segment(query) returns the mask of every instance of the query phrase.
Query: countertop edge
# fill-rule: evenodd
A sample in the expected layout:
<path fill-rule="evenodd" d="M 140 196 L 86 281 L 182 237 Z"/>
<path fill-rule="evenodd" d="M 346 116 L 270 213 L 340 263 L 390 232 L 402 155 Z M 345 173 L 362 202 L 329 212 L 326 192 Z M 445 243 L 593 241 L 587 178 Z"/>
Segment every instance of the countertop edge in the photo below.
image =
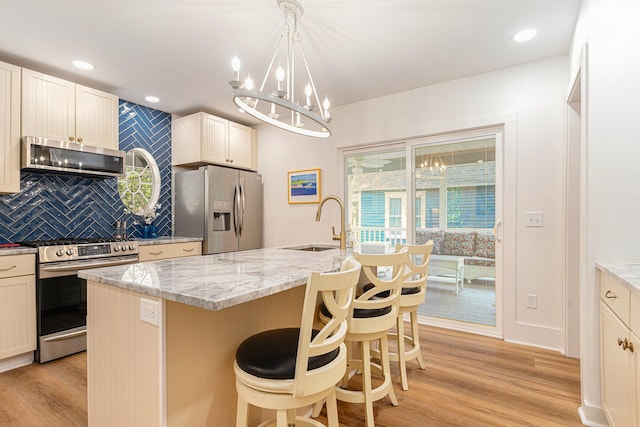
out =
<path fill-rule="evenodd" d="M 9 247 L 7 248 L 0 248 L 0 256 L 16 255 L 31 254 L 37 254 L 37 250 L 36 248 L 26 247 Z"/>
<path fill-rule="evenodd" d="M 162 236 L 152 239 L 144 239 L 140 238 L 135 240 L 139 246 L 147 246 L 163 244 L 179 243 L 202 242 L 203 240 L 202 238 L 194 237 L 167 236 L 166 236 Z"/>

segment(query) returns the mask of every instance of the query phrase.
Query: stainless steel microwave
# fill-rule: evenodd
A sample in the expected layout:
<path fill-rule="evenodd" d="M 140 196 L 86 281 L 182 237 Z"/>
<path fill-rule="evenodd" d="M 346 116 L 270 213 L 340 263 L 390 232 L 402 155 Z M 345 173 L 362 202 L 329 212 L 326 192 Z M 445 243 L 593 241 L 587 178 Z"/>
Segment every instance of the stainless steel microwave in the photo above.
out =
<path fill-rule="evenodd" d="M 124 174 L 126 152 L 103 148 L 39 137 L 25 136 L 22 140 L 22 155 L 21 170 L 28 171 L 80 174 L 85 176 L 108 177 L 118 177 Z"/>

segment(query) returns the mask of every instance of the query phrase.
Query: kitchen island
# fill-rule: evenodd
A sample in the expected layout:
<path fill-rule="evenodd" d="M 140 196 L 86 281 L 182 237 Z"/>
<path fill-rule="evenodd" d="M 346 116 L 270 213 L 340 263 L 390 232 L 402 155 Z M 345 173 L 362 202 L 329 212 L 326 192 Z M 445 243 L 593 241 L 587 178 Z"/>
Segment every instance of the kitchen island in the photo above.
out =
<path fill-rule="evenodd" d="M 203 256 L 198 256 L 82 271 L 78 274 L 88 281 L 88 346 L 87 357 L 89 426 L 230 426 L 235 424 L 235 380 L 233 365 L 236 348 L 242 341 L 256 332 L 278 327 L 299 326 L 307 276 L 312 271 L 337 271 L 346 253 L 337 249 L 314 252 L 276 248 Z M 252 423 L 265 416 L 257 409 L 252 415 Z"/>

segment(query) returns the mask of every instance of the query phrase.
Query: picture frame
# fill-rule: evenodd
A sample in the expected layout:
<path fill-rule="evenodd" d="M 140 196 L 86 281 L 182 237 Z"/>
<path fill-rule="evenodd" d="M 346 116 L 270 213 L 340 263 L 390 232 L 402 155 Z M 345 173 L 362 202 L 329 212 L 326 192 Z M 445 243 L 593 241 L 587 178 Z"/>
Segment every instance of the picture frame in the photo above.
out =
<path fill-rule="evenodd" d="M 288 204 L 315 204 L 320 203 L 321 197 L 321 171 L 319 167 L 314 169 L 296 170 L 288 172 Z"/>

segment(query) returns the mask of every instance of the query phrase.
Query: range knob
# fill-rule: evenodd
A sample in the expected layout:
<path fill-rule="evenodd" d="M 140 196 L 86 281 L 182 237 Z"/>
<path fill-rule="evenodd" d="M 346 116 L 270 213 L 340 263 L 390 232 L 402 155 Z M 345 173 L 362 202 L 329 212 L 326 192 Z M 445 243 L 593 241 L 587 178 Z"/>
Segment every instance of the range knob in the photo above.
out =
<path fill-rule="evenodd" d="M 75 252 L 75 250 L 71 248 L 70 248 L 66 250 L 66 254 L 69 255 L 73 255 Z"/>
<path fill-rule="evenodd" d="M 120 248 L 118 245 L 114 245 L 114 248 L 113 248 L 115 252 L 117 252 L 121 249 Z"/>
<path fill-rule="evenodd" d="M 123 252 L 127 250 L 127 246 L 125 245 L 121 245 L 120 248 L 122 252 L 123 250 Z"/>
<path fill-rule="evenodd" d="M 65 254 L 65 250 L 63 249 L 59 249 L 56 251 L 56 255 L 59 256 L 59 257 L 64 255 Z"/>
<path fill-rule="evenodd" d="M 135 248 L 136 247 L 132 244 L 131 244 L 128 246 L 129 250 L 134 250 Z"/>

